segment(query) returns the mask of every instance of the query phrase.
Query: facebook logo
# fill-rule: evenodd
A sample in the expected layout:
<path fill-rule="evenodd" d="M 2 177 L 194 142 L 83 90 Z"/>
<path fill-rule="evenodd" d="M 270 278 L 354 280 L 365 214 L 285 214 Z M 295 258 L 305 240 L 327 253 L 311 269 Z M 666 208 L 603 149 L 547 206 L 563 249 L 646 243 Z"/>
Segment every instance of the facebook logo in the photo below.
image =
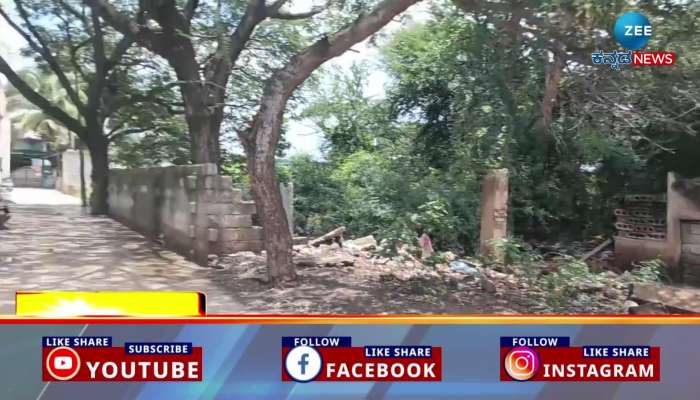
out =
<path fill-rule="evenodd" d="M 298 346 L 289 351 L 286 356 L 285 363 L 285 368 L 288 375 L 297 382 L 309 382 L 315 379 L 321 371 L 322 365 L 322 360 L 320 354 L 315 348 L 307 346 Z"/>
<path fill-rule="evenodd" d="M 301 367 L 301 374 L 304 375 L 305 375 L 306 367 L 309 363 L 307 360 L 309 355 L 309 353 L 303 353 L 301 356 L 301 361 L 300 359 L 299 364 Z"/>

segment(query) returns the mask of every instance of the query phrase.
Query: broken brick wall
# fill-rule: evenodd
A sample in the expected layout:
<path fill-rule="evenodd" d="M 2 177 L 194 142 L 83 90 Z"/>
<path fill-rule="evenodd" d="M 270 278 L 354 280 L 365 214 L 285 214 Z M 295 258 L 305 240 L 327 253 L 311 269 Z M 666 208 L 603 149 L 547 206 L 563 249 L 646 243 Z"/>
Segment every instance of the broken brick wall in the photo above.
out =
<path fill-rule="evenodd" d="M 631 217 L 641 217 L 649 219 L 650 232 L 640 234 L 636 237 L 625 233 L 624 226 L 618 225 L 618 234 L 615 238 L 615 263 L 620 268 L 626 269 L 634 262 L 652 259 L 659 259 L 672 268 L 671 273 L 674 279 L 691 283 L 700 284 L 700 261 L 696 264 L 688 261 L 693 259 L 693 254 L 697 253 L 700 260 L 700 243 L 694 244 L 696 233 L 700 236 L 700 202 L 690 194 L 680 189 L 678 183 L 685 179 L 670 171 L 667 180 L 667 190 L 664 207 L 661 214 L 662 220 L 658 215 L 638 216 L 631 215 Z M 663 222 L 663 230 L 653 226 L 654 222 Z M 697 275 L 698 279 L 692 278 Z"/>
<path fill-rule="evenodd" d="M 669 247 L 668 251 L 671 264 L 679 267 L 679 273 L 683 282 L 700 286 L 700 199 L 695 192 L 684 192 L 678 184 L 685 179 L 676 174 L 669 174 L 668 183 L 668 224 L 667 231 Z"/>

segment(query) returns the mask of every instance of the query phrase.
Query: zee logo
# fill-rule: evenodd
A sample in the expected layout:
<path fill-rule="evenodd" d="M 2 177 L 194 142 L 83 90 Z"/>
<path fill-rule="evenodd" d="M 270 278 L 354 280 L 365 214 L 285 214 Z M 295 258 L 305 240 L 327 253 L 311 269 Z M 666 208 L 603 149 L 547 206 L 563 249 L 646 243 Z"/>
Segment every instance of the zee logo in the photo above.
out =
<path fill-rule="evenodd" d="M 637 50 L 643 48 L 650 40 L 652 33 L 652 27 L 646 16 L 638 12 L 628 12 L 619 17 L 615 24 L 613 34 L 616 41 L 623 47 L 629 50 Z"/>

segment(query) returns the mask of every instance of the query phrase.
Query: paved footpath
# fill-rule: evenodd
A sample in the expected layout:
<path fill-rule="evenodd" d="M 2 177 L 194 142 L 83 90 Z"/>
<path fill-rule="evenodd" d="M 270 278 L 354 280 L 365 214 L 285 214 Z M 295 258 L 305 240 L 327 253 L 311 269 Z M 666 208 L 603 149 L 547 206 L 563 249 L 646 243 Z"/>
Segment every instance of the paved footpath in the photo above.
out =
<path fill-rule="evenodd" d="M 229 313 L 242 312 L 242 306 L 231 297 L 232 291 L 227 285 L 219 271 L 201 267 L 172 252 L 164 250 L 137 233 L 106 217 L 92 216 L 84 212 L 75 199 L 52 190 L 15 188 L 8 200 L 17 204 L 10 204 L 12 217 L 8 224 L 8 230 L 0 230 L 0 314 L 14 314 L 14 292 L 20 290 L 65 290 L 69 291 L 128 290 L 197 290 L 207 293 L 207 311 L 214 313 Z"/>

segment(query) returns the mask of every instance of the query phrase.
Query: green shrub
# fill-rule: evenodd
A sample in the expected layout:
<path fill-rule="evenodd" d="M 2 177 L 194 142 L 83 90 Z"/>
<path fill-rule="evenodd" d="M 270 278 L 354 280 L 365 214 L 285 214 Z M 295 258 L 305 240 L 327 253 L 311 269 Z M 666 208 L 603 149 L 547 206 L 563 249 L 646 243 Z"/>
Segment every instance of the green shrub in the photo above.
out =
<path fill-rule="evenodd" d="M 603 287 L 606 282 L 606 278 L 601 274 L 595 273 L 591 271 L 586 263 L 575 258 L 567 256 L 557 263 L 557 270 L 553 273 L 545 275 L 540 279 L 539 284 L 541 288 L 545 291 L 547 303 L 551 306 L 556 307 L 560 307 L 577 300 L 581 297 L 589 296 L 587 293 L 590 288 L 594 292 Z"/>
<path fill-rule="evenodd" d="M 231 176 L 232 182 L 236 185 L 248 188 L 249 184 L 249 177 L 246 164 L 244 160 L 236 160 L 222 165 L 221 168 L 223 175 L 227 176 Z"/>
<path fill-rule="evenodd" d="M 658 259 L 651 260 L 641 261 L 635 264 L 635 268 L 630 271 L 630 273 L 633 282 L 648 283 L 667 281 L 669 280 L 666 266 L 664 262 Z"/>

